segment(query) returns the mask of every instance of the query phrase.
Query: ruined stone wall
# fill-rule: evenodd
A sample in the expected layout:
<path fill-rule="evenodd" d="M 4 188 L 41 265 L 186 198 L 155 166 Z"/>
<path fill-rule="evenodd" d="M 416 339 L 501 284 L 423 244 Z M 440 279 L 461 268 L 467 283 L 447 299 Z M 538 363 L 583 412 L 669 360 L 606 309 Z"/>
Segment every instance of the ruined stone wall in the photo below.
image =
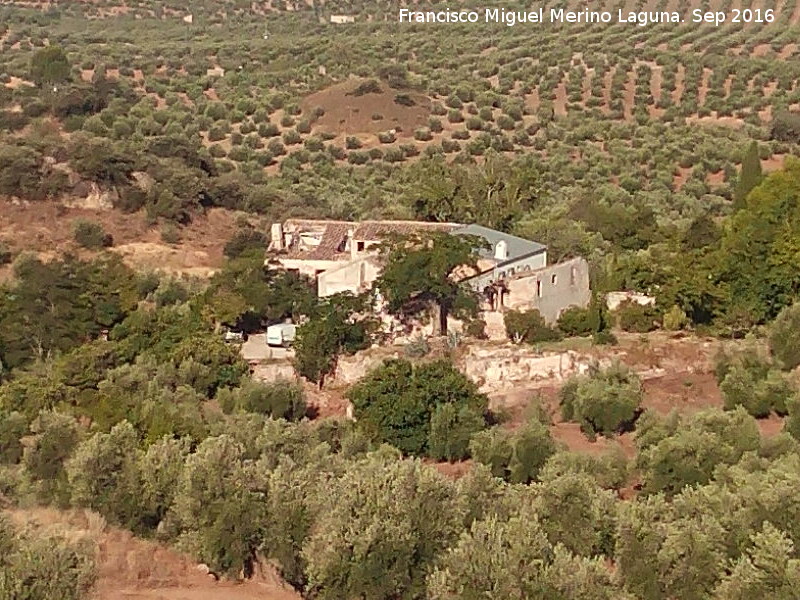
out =
<path fill-rule="evenodd" d="M 587 372 L 590 363 L 589 359 L 571 351 L 542 354 L 520 346 L 489 347 L 472 347 L 459 362 L 459 366 L 465 374 L 478 385 L 481 391 L 489 393 L 496 390 L 506 388 L 515 382 L 528 384 L 537 382 L 560 381 L 574 374 Z"/>
<path fill-rule="evenodd" d="M 355 294 L 360 293 L 365 287 L 369 287 L 379 275 L 379 269 L 372 257 L 364 257 L 346 263 L 320 274 L 317 279 L 318 285 L 318 296 L 324 297 L 341 292 L 351 292 Z"/>
<path fill-rule="evenodd" d="M 582 258 L 577 258 L 540 269 L 532 273 L 516 277 L 507 281 L 508 292 L 504 298 L 504 306 L 511 309 L 524 310 L 534 308 L 540 312 L 548 324 L 554 324 L 562 311 L 572 306 L 587 307 L 591 299 L 591 292 L 589 282 L 589 267 L 587 261 Z"/>

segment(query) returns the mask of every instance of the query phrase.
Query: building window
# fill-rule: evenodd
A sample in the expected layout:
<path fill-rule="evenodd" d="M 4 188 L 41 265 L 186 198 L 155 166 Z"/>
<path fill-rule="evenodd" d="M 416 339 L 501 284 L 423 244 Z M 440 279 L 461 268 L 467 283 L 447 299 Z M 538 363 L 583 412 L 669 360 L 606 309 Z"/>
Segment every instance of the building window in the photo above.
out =
<path fill-rule="evenodd" d="M 542 285 L 541 280 L 537 280 L 536 289 L 536 294 L 538 298 L 542 298 Z"/>
<path fill-rule="evenodd" d="M 575 285 L 576 281 L 576 268 L 573 266 L 570 271 L 570 283 L 571 285 Z"/>
<path fill-rule="evenodd" d="M 357 251 L 359 251 L 360 252 L 365 250 L 365 242 L 363 241 L 358 241 L 357 244 Z"/>
<path fill-rule="evenodd" d="M 552 285 L 556 285 L 557 283 L 557 276 L 556 274 L 552 274 L 551 279 L 551 283 Z"/>

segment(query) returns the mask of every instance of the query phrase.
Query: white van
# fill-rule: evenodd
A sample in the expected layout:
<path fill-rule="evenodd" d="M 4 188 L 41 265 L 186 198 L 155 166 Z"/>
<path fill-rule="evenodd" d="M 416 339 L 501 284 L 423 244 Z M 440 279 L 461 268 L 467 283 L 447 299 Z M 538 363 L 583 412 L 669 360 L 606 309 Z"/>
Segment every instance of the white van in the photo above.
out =
<path fill-rule="evenodd" d="M 295 339 L 297 326 L 291 323 L 286 323 L 268 326 L 266 332 L 266 342 L 268 346 L 275 347 L 288 347 L 292 345 Z"/>

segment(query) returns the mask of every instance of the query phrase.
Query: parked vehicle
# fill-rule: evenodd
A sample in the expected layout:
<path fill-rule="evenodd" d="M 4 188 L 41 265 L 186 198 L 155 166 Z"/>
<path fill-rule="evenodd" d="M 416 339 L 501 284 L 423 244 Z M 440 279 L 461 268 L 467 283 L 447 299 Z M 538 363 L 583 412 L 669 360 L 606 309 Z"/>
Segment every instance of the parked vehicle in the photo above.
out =
<path fill-rule="evenodd" d="M 266 334 L 266 342 L 268 346 L 275 347 L 288 347 L 292 345 L 295 339 L 297 326 L 292 323 L 285 323 L 268 326 Z"/>
<path fill-rule="evenodd" d="M 223 334 L 223 338 L 225 342 L 243 342 L 247 340 L 249 336 L 245 332 L 238 330 L 230 329 L 226 329 Z"/>

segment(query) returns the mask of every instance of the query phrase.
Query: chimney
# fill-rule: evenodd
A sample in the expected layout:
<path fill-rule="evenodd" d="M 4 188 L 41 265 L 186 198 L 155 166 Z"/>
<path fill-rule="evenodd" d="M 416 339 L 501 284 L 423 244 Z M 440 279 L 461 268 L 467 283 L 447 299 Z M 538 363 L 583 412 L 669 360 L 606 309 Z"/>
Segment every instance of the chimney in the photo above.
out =
<path fill-rule="evenodd" d="M 507 241 L 501 240 L 496 244 L 495 249 L 494 258 L 498 260 L 504 260 L 508 258 L 508 254 Z"/>
<path fill-rule="evenodd" d="M 268 249 L 278 251 L 283 250 L 284 245 L 282 223 L 273 223 L 271 226 L 270 245 Z"/>

